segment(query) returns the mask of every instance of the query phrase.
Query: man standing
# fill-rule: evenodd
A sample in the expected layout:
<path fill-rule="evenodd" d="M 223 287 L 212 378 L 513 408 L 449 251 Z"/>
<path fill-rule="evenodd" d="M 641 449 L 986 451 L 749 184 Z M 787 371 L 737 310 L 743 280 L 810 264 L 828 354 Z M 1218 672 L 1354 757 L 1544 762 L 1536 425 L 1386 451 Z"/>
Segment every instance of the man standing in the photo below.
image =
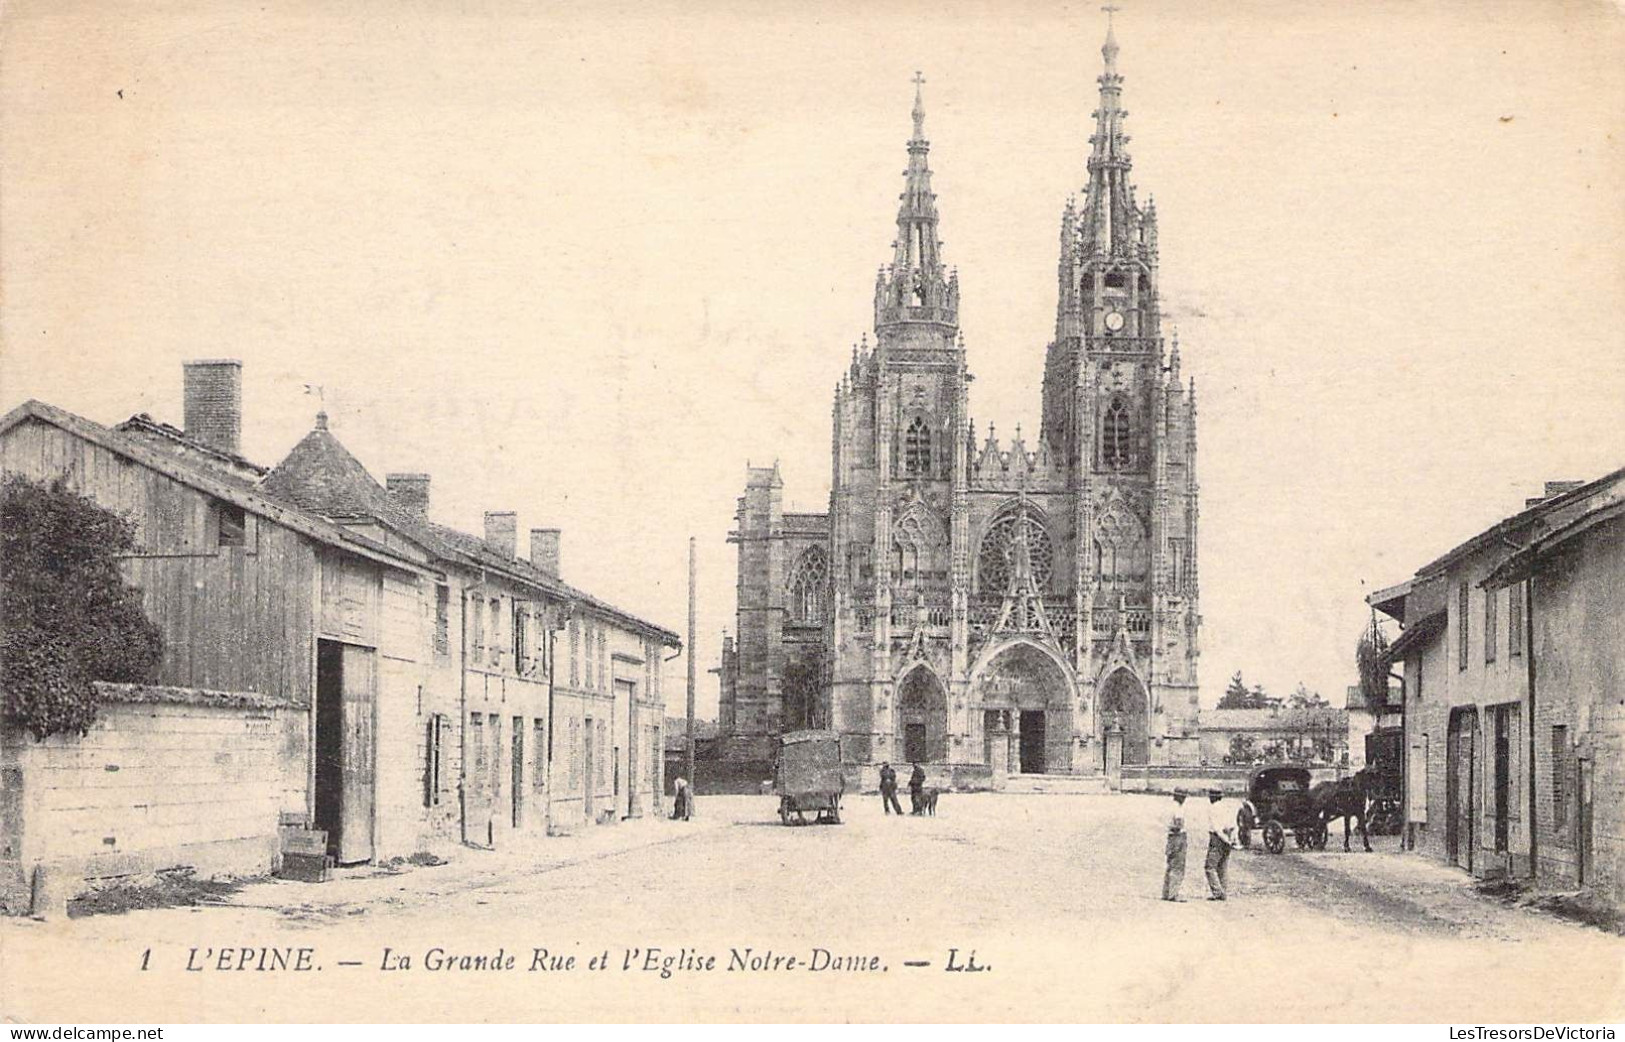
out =
<path fill-rule="evenodd" d="M 1181 902 L 1180 892 L 1186 867 L 1187 839 L 1184 820 L 1184 804 L 1187 794 L 1182 790 L 1176 790 L 1173 796 L 1175 805 L 1168 823 L 1165 853 L 1166 865 L 1162 896 L 1165 901 Z"/>
<path fill-rule="evenodd" d="M 903 813 L 897 798 L 897 791 L 898 785 L 896 773 L 888 762 L 883 762 L 880 769 L 880 790 L 885 814 L 889 815 L 894 812 L 900 817 Z"/>
<path fill-rule="evenodd" d="M 1208 847 L 1205 863 L 1205 874 L 1211 892 L 1209 900 L 1222 901 L 1226 899 L 1227 872 L 1227 861 L 1234 843 L 1235 827 L 1235 817 L 1222 802 L 1222 791 L 1211 787 L 1208 791 Z"/>
<path fill-rule="evenodd" d="M 911 798 L 912 810 L 913 814 L 918 815 L 922 813 L 922 805 L 923 791 L 926 779 L 926 775 L 923 769 L 918 763 L 914 763 L 909 783 Z"/>

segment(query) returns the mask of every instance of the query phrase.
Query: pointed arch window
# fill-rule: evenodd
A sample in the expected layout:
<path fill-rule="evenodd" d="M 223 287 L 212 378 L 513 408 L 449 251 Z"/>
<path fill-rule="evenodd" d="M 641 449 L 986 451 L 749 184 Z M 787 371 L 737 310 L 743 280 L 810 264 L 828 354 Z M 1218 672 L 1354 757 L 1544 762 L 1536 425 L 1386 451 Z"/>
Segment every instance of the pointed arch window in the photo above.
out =
<path fill-rule="evenodd" d="M 793 621 L 804 624 L 819 624 L 824 621 L 829 580 L 827 555 L 821 546 L 812 546 L 805 551 L 798 560 L 793 571 L 789 591 L 789 606 Z"/>
<path fill-rule="evenodd" d="M 916 416 L 906 429 L 904 443 L 904 463 L 906 474 L 923 476 L 930 473 L 932 460 L 932 442 L 930 430 L 923 416 Z"/>
<path fill-rule="evenodd" d="M 1101 456 L 1103 464 L 1108 468 L 1118 470 L 1126 469 L 1132 463 L 1132 423 L 1127 405 L 1121 397 L 1114 397 L 1107 408 L 1102 427 L 1102 443 Z"/>
<path fill-rule="evenodd" d="M 1121 505 L 1109 506 L 1097 522 L 1094 543 L 1097 581 L 1105 586 L 1142 585 L 1148 577 L 1149 557 L 1145 527 L 1139 519 Z"/>

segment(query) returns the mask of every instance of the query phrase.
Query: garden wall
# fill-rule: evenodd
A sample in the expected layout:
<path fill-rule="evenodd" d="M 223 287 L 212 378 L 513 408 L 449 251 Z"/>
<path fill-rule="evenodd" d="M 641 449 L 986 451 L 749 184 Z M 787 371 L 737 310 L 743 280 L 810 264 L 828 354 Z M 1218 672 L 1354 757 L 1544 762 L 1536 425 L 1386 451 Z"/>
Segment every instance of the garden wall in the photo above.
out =
<path fill-rule="evenodd" d="M 102 880 L 188 866 L 201 876 L 266 874 L 276 866 L 279 816 L 285 810 L 303 815 L 306 805 L 308 711 L 271 696 L 155 686 L 97 684 L 102 703 L 98 719 L 86 735 L 55 735 L 42 742 L 7 725 L 0 735 L 0 907 L 11 913 L 29 910 L 36 869 L 43 867 L 62 898 L 80 892 Z"/>

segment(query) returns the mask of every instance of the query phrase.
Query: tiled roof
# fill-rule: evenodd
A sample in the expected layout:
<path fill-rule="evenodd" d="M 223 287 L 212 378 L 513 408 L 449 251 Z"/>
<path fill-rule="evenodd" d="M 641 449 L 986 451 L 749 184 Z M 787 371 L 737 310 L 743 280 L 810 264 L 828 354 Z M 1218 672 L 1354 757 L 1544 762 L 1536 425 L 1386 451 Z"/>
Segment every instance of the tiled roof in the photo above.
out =
<path fill-rule="evenodd" d="M 1418 570 L 1415 576 L 1426 577 L 1443 570 L 1466 554 L 1473 552 L 1485 545 L 1521 528 L 1536 519 L 1560 506 L 1575 502 L 1611 483 L 1625 478 L 1625 468 L 1621 468 L 1594 480 L 1540 500 L 1474 536 Z"/>
<path fill-rule="evenodd" d="M 487 569 L 561 599 L 590 607 L 674 646 L 681 646 L 677 635 L 600 600 L 544 572 L 529 561 L 500 553 L 479 536 L 417 517 L 399 505 L 319 418 L 316 425 L 260 483 L 262 492 L 330 518 L 374 518 L 439 559 L 464 566 Z"/>
<path fill-rule="evenodd" d="M 206 467 L 226 478 L 247 487 L 251 486 L 265 474 L 267 469 L 238 454 L 226 452 L 188 435 L 182 429 L 154 420 L 149 414 L 139 413 L 115 427 L 118 432 L 142 438 L 148 442 L 183 459 L 194 466 Z"/>
<path fill-rule="evenodd" d="M 184 484 L 321 542 L 394 566 L 413 570 L 419 567 L 359 533 L 351 532 L 324 517 L 262 493 L 256 488 L 244 488 L 240 482 L 226 479 L 221 467 L 203 464 L 190 454 L 161 450 L 147 438 L 108 427 L 46 403 L 31 399 L 0 417 L 0 433 L 28 420 L 50 424 Z"/>

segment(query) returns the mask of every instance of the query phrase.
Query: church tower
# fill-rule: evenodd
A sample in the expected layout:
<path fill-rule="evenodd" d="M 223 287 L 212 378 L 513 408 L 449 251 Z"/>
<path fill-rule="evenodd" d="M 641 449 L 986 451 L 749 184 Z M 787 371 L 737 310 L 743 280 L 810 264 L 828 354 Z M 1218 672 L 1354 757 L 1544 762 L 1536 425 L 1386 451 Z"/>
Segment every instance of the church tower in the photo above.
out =
<path fill-rule="evenodd" d="M 831 523 L 835 610 L 832 622 L 834 716 L 865 756 L 903 758 L 904 750 L 890 748 L 911 723 L 927 757 L 947 756 L 947 699 L 939 679 L 928 694 L 929 709 L 906 709 L 899 720 L 894 679 L 895 641 L 914 634 L 917 619 L 935 620 L 920 656 L 939 660 L 934 679 L 949 675 L 950 623 L 956 617 L 954 593 L 965 575 L 963 513 L 954 509 L 964 499 L 967 417 L 965 353 L 958 326 L 959 284 L 942 260 L 937 207 L 924 132 L 923 77 L 917 74 L 908 157 L 891 262 L 877 273 L 874 300 L 874 346 L 860 345 L 835 393 Z M 963 604 L 956 615 L 963 629 Z"/>
<path fill-rule="evenodd" d="M 1075 494 L 1073 524 L 1078 549 L 1075 611 L 1080 622 L 1079 675 L 1093 695 L 1098 729 L 1121 732 L 1124 763 L 1148 762 L 1167 739 L 1194 733 L 1196 723 L 1197 593 L 1194 381 L 1187 392 L 1181 382 L 1178 336 L 1166 353 L 1159 306 L 1157 214 L 1153 200 L 1140 207 L 1132 180 L 1116 39 L 1109 24 L 1102 51 L 1103 65 L 1082 206 L 1069 199 L 1062 214 L 1055 340 L 1047 348 L 1043 395 L 1043 441 L 1064 462 Z"/>

